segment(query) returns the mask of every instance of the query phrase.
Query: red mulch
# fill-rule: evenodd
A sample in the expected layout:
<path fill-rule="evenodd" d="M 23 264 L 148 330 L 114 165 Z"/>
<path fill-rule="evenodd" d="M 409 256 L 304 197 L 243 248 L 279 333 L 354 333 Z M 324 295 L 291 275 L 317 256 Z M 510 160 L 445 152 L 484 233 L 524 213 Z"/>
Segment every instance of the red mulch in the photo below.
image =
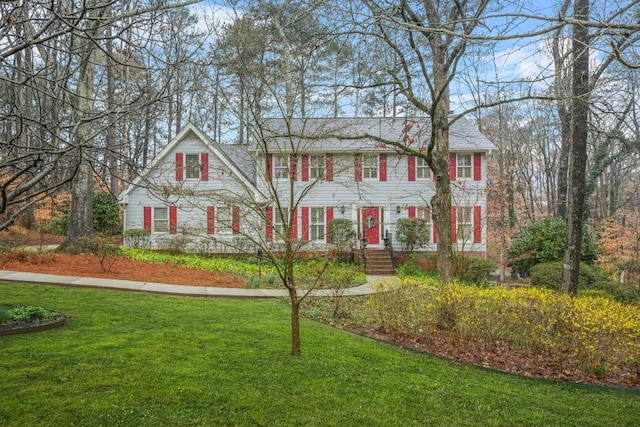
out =
<path fill-rule="evenodd" d="M 235 277 L 219 272 L 190 269 L 180 266 L 168 264 L 154 264 L 137 262 L 123 257 L 109 258 L 104 262 L 104 269 L 98 257 L 86 254 L 78 255 L 73 255 L 61 253 L 44 253 L 40 254 L 32 253 L 15 252 L 6 254 L 0 255 L 0 269 L 9 270 L 86 277 L 93 277 L 184 285 L 232 288 L 245 288 L 246 279 Z"/>

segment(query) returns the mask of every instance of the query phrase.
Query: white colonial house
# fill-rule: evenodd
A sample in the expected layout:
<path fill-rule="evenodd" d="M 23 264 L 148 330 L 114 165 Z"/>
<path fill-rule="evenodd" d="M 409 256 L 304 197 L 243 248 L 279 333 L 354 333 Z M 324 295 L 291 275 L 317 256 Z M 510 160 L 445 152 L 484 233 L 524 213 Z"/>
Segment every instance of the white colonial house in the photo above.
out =
<path fill-rule="evenodd" d="M 420 217 L 428 221 L 432 241 L 420 250 L 435 251 L 438 234 L 432 224 L 430 202 L 435 192 L 434 177 L 423 159 L 406 154 L 383 141 L 397 141 L 419 151 L 429 142 L 431 125 L 428 118 L 353 118 L 349 119 L 320 119 L 268 120 L 258 126 L 252 143 L 247 145 L 217 144 L 193 125 L 189 125 L 172 140 L 145 171 L 119 197 L 124 216 L 124 230 L 143 229 L 150 233 L 152 246 L 160 247 L 173 239 L 186 239 L 191 250 L 226 252 L 242 247 L 250 250 L 255 243 L 276 245 L 290 218 L 289 235 L 311 250 L 323 250 L 330 245 L 330 224 L 333 219 L 350 219 L 359 242 L 366 242 L 368 248 L 383 247 L 385 242 L 394 242 L 396 221 L 401 218 Z M 486 220 L 487 154 L 496 147 L 466 119 L 458 119 L 450 128 L 450 178 L 452 185 L 452 236 L 458 250 L 480 255 L 486 255 Z"/>

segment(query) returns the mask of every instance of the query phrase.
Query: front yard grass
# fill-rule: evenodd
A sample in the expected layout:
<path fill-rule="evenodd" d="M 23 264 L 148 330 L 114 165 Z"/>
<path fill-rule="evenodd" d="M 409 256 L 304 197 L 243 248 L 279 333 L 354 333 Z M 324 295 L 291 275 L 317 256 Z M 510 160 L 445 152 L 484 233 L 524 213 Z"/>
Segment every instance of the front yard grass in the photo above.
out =
<path fill-rule="evenodd" d="M 429 355 L 413 352 L 306 320 L 302 321 L 302 357 L 289 356 L 289 309 L 280 301 L 194 298 L 36 285 L 0 283 L 0 303 L 45 306 L 71 315 L 68 327 L 35 334 L 0 337 L 0 426 L 46 425 L 127 426 L 237 425 L 242 426 L 414 426 L 535 425 L 626 426 L 637 425 L 640 412 L 640 396 L 604 388 L 529 379 L 460 364 Z"/>

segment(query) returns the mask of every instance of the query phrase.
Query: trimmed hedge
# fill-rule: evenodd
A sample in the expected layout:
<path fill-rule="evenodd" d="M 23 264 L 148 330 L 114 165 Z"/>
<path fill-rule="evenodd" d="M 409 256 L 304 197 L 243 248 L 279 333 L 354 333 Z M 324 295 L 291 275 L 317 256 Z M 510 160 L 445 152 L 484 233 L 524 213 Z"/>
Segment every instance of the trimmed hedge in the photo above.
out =
<path fill-rule="evenodd" d="M 611 297 L 618 301 L 625 302 L 636 302 L 640 301 L 640 295 L 637 290 L 633 286 L 624 284 L 609 280 L 605 272 L 598 267 L 581 263 L 580 274 L 578 280 L 578 288 L 580 292 L 589 291 L 599 291 L 595 293 L 600 295 L 604 292 Z M 563 267 L 562 262 L 551 262 L 534 265 L 531 269 L 530 274 L 530 284 L 533 286 L 551 289 L 561 291 Z"/>

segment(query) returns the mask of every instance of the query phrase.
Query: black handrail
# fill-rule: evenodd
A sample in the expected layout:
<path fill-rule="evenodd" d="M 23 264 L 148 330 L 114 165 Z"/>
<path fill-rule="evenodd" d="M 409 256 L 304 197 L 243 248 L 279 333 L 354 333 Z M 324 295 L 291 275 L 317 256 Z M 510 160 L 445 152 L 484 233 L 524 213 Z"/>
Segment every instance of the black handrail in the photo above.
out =
<path fill-rule="evenodd" d="M 395 269 L 395 259 L 393 247 L 392 242 L 392 238 L 388 230 L 385 233 L 384 242 L 384 246 L 389 252 L 391 258 L 391 262 L 394 269 Z"/>
<path fill-rule="evenodd" d="M 362 263 L 363 264 L 363 268 L 366 268 L 367 264 L 366 248 L 367 244 L 367 240 L 366 238 L 362 238 L 360 247 Z"/>

